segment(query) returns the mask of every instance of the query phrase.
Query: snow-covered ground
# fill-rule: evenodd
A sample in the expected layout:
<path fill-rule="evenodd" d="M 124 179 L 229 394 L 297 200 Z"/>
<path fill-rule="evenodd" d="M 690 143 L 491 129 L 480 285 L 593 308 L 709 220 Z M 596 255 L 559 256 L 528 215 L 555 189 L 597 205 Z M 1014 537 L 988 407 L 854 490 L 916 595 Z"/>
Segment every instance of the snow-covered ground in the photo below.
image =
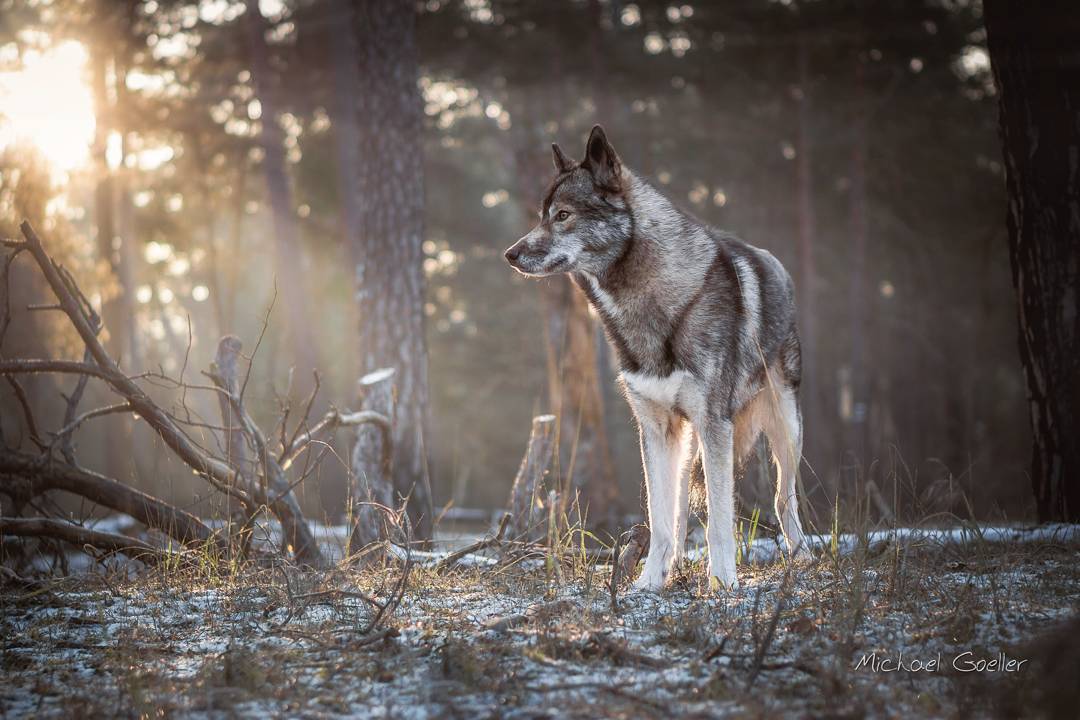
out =
<path fill-rule="evenodd" d="M 445 553 L 416 555 L 400 601 L 366 634 L 377 608 L 393 597 L 403 567 L 311 574 L 284 567 L 248 569 L 229 576 L 221 568 L 131 573 L 130 567 L 34 587 L 6 586 L 0 602 L 0 709 L 5 717 L 165 715 L 192 717 L 524 717 L 925 716 L 986 714 L 1035 693 L 1046 664 L 1029 642 L 1076 611 L 1080 597 L 1080 530 L 1074 526 L 1035 529 L 1007 528 L 902 531 L 871 536 L 866 544 L 853 537 L 816 537 L 820 558 L 789 568 L 772 557 L 773 540 L 758 540 L 740 571 L 741 591 L 715 594 L 706 587 L 700 562 L 682 572 L 663 595 L 618 593 L 613 604 L 608 568 L 574 555 L 507 563 L 490 554 L 439 570 L 433 566 Z M 996 659 L 1002 669 L 965 672 L 969 664 Z M 325 528 L 326 544 L 341 543 L 341 531 Z"/>

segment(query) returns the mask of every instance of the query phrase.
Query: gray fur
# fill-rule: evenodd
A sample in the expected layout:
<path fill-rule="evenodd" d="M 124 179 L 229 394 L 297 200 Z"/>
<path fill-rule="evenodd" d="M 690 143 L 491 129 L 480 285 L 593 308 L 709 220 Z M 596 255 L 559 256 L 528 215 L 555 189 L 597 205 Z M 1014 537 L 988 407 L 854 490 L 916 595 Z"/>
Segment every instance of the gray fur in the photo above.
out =
<path fill-rule="evenodd" d="M 778 472 L 777 511 L 791 553 L 804 551 L 794 492 L 802 432 L 797 396 L 801 367 L 793 284 L 786 270 L 770 253 L 708 226 L 678 208 L 653 187 L 623 166 L 599 125 L 591 132 L 583 161 L 572 164 L 557 146 L 552 146 L 557 174 L 544 196 L 539 224 L 505 253 L 509 262 L 522 273 L 537 276 L 568 272 L 598 312 L 621 365 L 623 384 L 641 430 L 652 534 L 649 556 L 637 587 L 653 590 L 665 583 L 672 564 L 682 556 L 686 526 L 687 482 L 699 444 L 708 494 L 710 574 L 727 587 L 736 587 L 733 530 L 733 471 L 763 431 L 769 436 Z"/>

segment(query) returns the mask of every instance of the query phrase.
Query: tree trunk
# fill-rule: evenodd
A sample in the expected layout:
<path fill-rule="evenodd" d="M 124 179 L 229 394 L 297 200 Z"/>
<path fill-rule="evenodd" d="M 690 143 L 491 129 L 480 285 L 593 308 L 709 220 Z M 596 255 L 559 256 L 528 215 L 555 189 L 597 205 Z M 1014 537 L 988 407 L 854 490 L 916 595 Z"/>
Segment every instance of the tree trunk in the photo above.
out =
<path fill-rule="evenodd" d="M 797 138 L 798 148 L 796 168 L 798 233 L 797 240 L 798 259 L 797 288 L 802 364 L 801 402 L 805 427 L 815 428 L 822 426 L 820 411 L 822 404 L 822 380 L 817 371 L 817 347 L 815 277 L 816 216 L 813 191 L 814 184 L 812 159 L 813 155 L 810 80 L 809 40 L 806 31 L 799 34 L 797 51 L 798 85 Z M 816 451 L 812 457 L 825 457 L 824 439 L 829 433 L 814 433 L 809 439 Z"/>
<path fill-rule="evenodd" d="M 1020 357 L 1025 373 L 1033 437 L 1032 480 L 1039 520 L 1080 522 L 1080 307 L 1080 68 L 1074 50 L 1080 27 L 1080 17 L 1069 3 L 1024 3 L 1017 0 L 985 0 L 985 15 L 989 48 L 998 95 L 1008 203 L 1007 220 L 1013 282 L 1018 299 Z"/>
<path fill-rule="evenodd" d="M 396 368 L 396 400 L 392 472 L 395 491 L 410 498 L 408 509 L 416 538 L 429 539 L 432 533 L 433 510 L 429 469 L 429 399 L 426 343 L 424 333 L 425 280 L 422 269 L 423 212 L 424 202 L 421 99 L 417 87 L 418 71 L 414 4 L 408 0 L 368 1 L 355 3 L 352 27 L 356 36 L 358 85 L 353 92 L 359 146 L 356 190 L 359 207 L 359 232 L 350 239 L 354 264 L 359 323 L 358 346 L 364 373 L 383 367 Z"/>
<path fill-rule="evenodd" d="M 867 120 L 865 84 L 866 58 L 860 41 L 855 59 L 855 113 L 851 162 L 850 215 L 851 249 L 851 270 L 849 304 L 851 342 L 850 353 L 850 373 L 851 413 L 847 423 L 848 433 L 847 451 L 851 453 L 851 470 L 857 482 L 859 466 L 868 467 L 873 459 L 865 457 L 866 445 L 865 441 L 867 413 L 865 353 L 866 297 L 867 192 L 866 188 Z"/>
<path fill-rule="evenodd" d="M 300 241 L 285 155 L 283 134 L 278 122 L 277 96 L 265 38 L 266 23 L 259 10 L 259 0 L 246 0 L 248 41 L 253 87 L 261 108 L 261 130 L 259 141 L 263 154 L 262 163 L 274 228 L 276 281 L 288 322 L 288 330 L 291 341 L 291 357 L 296 372 L 294 389 L 302 395 L 306 393 L 307 379 L 318 364 L 311 324 Z"/>

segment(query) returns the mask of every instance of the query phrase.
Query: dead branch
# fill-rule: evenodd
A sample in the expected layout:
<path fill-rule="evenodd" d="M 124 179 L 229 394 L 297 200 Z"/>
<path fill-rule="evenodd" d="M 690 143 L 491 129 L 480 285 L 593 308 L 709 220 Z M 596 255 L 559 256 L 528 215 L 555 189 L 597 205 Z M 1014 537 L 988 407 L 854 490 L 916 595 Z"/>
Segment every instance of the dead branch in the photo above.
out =
<path fill-rule="evenodd" d="M 47 359 L 18 359 L 12 360 L 0 361 L 0 375 L 55 373 L 88 375 L 96 378 L 107 379 L 107 372 L 102 368 L 87 362 Z"/>
<path fill-rule="evenodd" d="M 159 562 L 169 557 L 170 553 L 138 539 L 118 534 L 94 530 L 76 525 L 66 521 L 48 518 L 18 518 L 0 517 L 0 535 L 51 538 L 58 539 L 80 547 L 90 546 L 111 553 L 119 552 L 132 558 L 150 562 Z"/>
<path fill-rule="evenodd" d="M 72 432 L 83 422 L 91 418 L 85 415 L 80 419 L 75 416 L 89 379 L 89 375 L 80 375 L 77 380 L 75 388 L 70 395 L 65 396 L 66 406 L 64 418 L 64 427 L 53 442 L 60 442 L 61 452 L 69 463 L 76 464 L 74 445 L 72 438 Z M 91 356 L 87 348 L 84 352 L 83 362 L 88 364 L 91 360 Z M 100 329 L 100 323 L 96 326 Z"/>
<path fill-rule="evenodd" d="M 218 367 L 212 367 L 206 375 L 226 393 L 237 421 L 241 423 L 245 434 L 253 443 L 257 460 L 262 468 L 263 485 L 254 480 L 248 484 L 247 491 L 261 503 L 268 506 L 281 523 L 284 538 L 297 560 L 312 567 L 325 568 L 329 565 L 318 546 L 317 542 L 301 511 L 282 468 L 271 454 L 266 437 L 246 412 L 242 402 L 243 382 L 237 390 L 235 377 L 228 379 L 222 376 Z M 223 352 L 234 365 L 242 347 L 240 339 L 227 335 L 219 344 L 219 357 Z"/>
<path fill-rule="evenodd" d="M 75 464 L 70 445 L 70 436 L 79 426 L 91 419 L 111 414 L 133 412 L 133 407 L 130 403 L 124 402 L 87 411 L 72 419 L 65 418 L 66 425 L 56 433 L 54 438 L 49 445 L 50 449 L 59 443 L 65 450 L 65 456 L 69 463 Z M 69 408 L 74 409 L 76 404 L 70 403 Z"/>
<path fill-rule="evenodd" d="M 39 449 L 43 449 L 47 446 L 41 436 L 37 426 L 35 418 L 24 389 L 15 377 L 9 375 L 5 378 L 15 395 L 22 410 L 24 418 L 30 438 Z"/>
<path fill-rule="evenodd" d="M 217 487 L 228 487 L 236 474 L 228 464 L 204 451 L 185 434 L 164 409 L 160 408 L 134 381 L 123 373 L 98 340 L 88 303 L 68 273 L 50 258 L 30 224 L 24 221 L 20 227 L 26 241 L 17 246 L 29 251 L 57 298 L 62 309 L 80 336 L 101 372 L 101 376 L 155 430 L 165 443 L 182 461 Z M 300 562 L 322 568 L 327 564 L 291 493 L 279 465 L 270 457 L 260 432 L 252 424 L 248 429 L 256 443 L 260 458 L 264 459 L 266 491 L 251 483 L 248 489 L 256 500 L 269 506 L 281 522 L 287 541 Z M 230 393 L 230 397 L 240 416 L 247 420 L 237 397 Z"/>
<path fill-rule="evenodd" d="M 381 413 L 368 410 L 349 413 L 345 413 L 332 409 L 317 423 L 308 430 L 295 435 L 280 455 L 279 461 L 284 469 L 288 469 L 295 460 L 301 453 L 321 436 L 329 435 L 334 431 L 343 427 L 353 427 L 365 424 L 373 424 L 379 426 L 385 435 L 390 433 L 392 429 L 390 419 Z"/>

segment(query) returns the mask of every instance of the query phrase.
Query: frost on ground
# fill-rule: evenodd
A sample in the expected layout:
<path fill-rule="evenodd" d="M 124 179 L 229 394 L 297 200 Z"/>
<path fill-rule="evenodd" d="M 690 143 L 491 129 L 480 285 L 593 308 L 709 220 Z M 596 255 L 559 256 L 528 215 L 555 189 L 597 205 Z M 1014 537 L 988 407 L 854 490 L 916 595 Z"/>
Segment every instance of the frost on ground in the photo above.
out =
<path fill-rule="evenodd" d="M 430 554 L 413 563 L 402 589 L 402 563 L 375 570 L 340 569 L 317 575 L 282 566 L 245 569 L 231 574 L 213 566 L 184 570 L 117 570 L 31 586 L 5 585 L 0 602 L 0 714 L 5 716 L 362 717 L 443 718 L 819 716 L 922 717 L 1035 714 L 1075 690 L 1076 651 L 1063 659 L 1060 647 L 1075 648 L 1075 630 L 1052 632 L 1077 611 L 1080 592 L 1080 545 L 1074 530 L 1023 537 L 1011 532 L 963 538 L 917 534 L 875 536 L 833 556 L 826 546 L 813 561 L 789 567 L 777 560 L 740 567 L 741 591 L 711 593 L 700 564 L 684 569 L 662 595 L 610 593 L 610 568 L 569 553 L 510 563 L 469 561 L 438 569 Z"/>

